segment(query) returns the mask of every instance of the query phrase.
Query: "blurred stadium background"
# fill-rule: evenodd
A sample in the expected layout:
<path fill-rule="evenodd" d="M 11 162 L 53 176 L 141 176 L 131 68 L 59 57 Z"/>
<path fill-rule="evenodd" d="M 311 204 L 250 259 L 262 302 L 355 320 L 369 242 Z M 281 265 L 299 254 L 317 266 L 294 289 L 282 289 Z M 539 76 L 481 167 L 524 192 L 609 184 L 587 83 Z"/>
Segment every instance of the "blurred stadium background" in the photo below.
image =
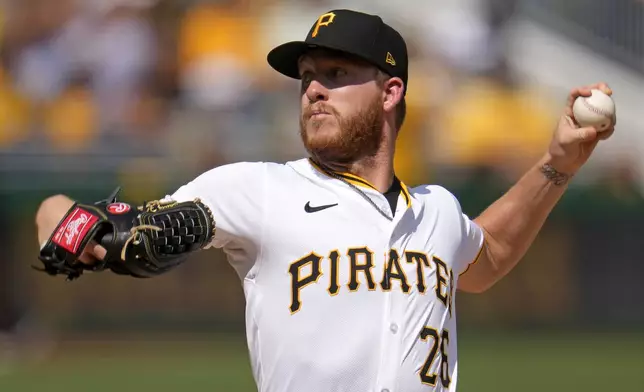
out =
<path fill-rule="evenodd" d="M 408 102 L 408 119 L 401 134 L 396 165 L 399 176 L 408 184 L 439 183 L 454 191 L 471 217 L 504 192 L 545 149 L 569 88 L 602 80 L 613 86 L 618 110 L 618 131 L 610 142 L 602 145 L 571 186 L 522 264 L 485 295 L 459 295 L 460 391 L 644 391 L 644 232 L 644 139 L 641 93 L 644 89 L 644 1 L 633 0 L 327 0 L 1 0 L 0 139 L 0 391 L 141 391 L 253 391 L 243 332 L 244 302 L 239 280 L 217 250 L 203 253 L 171 274 L 147 282 L 107 275 L 90 275 L 72 284 L 35 273 L 28 267 L 38 259 L 33 215 L 41 199 L 59 191 L 79 200 L 96 201 L 121 184 L 124 198 L 131 201 L 157 199 L 210 167 L 241 160 L 288 160 L 303 156 L 298 134 L 297 83 L 275 74 L 264 61 L 267 50 L 281 41 L 303 38 L 318 14 L 339 6 L 377 12 L 406 35 L 412 60 Z"/>

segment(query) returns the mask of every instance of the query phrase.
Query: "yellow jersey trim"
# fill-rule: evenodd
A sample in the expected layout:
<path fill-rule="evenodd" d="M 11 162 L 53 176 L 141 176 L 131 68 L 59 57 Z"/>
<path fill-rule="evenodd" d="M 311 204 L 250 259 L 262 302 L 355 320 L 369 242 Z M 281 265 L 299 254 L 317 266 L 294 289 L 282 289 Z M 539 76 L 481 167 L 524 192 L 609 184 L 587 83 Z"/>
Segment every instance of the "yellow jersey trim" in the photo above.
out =
<path fill-rule="evenodd" d="M 334 172 L 333 173 L 342 178 L 346 180 L 351 184 L 365 188 L 370 188 L 377 191 L 376 187 L 368 181 L 356 175 L 350 173 L 342 172 Z M 407 209 L 411 207 L 411 196 L 406 185 L 400 180 L 401 188 L 401 193 L 406 202 Z M 319 165 L 309 158 L 308 160 L 311 165 L 318 171 L 324 175 L 329 176 L 327 172 L 320 167 Z"/>
<path fill-rule="evenodd" d="M 406 185 L 401 181 L 400 180 L 401 187 L 401 191 L 406 201 L 407 208 L 410 208 L 411 206 L 411 196 Z"/>
<path fill-rule="evenodd" d="M 483 243 L 476 256 L 473 261 L 469 263 L 464 271 L 459 274 L 459 276 L 461 276 L 467 272 L 470 268 L 470 266 L 471 266 L 477 263 L 485 247 L 485 241 L 483 241 Z"/>

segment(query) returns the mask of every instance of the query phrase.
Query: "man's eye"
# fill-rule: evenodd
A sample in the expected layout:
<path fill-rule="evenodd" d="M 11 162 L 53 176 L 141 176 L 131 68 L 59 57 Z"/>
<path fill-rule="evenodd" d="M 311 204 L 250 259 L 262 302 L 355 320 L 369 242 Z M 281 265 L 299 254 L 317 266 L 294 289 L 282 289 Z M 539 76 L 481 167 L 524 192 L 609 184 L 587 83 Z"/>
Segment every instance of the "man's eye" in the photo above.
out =
<path fill-rule="evenodd" d="M 306 73 L 301 76 L 301 80 L 302 86 L 307 86 L 310 84 L 311 80 L 311 75 L 307 73 Z"/>
<path fill-rule="evenodd" d="M 347 73 L 345 69 L 341 68 L 332 68 L 330 72 L 330 76 L 335 79 L 346 75 Z"/>

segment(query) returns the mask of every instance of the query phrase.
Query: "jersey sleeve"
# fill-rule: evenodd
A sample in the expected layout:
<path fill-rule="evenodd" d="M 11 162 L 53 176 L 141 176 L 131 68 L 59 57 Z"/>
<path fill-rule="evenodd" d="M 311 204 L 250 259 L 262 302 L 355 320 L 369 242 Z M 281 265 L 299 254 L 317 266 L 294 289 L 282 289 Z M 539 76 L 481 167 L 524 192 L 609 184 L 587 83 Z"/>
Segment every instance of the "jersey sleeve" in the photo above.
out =
<path fill-rule="evenodd" d="M 206 248 L 210 247 L 221 248 L 231 257 L 245 261 L 253 261 L 260 246 L 263 226 L 266 180 L 266 166 L 261 163 L 242 162 L 219 166 L 200 175 L 193 180 L 177 189 L 173 194 L 165 196 L 165 200 L 173 200 L 178 202 L 191 201 L 198 198 L 210 208 L 214 216 L 216 230 L 212 241 Z"/>
<path fill-rule="evenodd" d="M 462 275 L 468 270 L 470 266 L 477 262 L 483 249 L 484 241 L 484 234 L 481 228 L 465 214 L 461 212 L 461 241 L 458 254 L 457 265 L 457 269 L 458 275 Z"/>
<path fill-rule="evenodd" d="M 463 212 L 459 201 L 454 195 L 447 191 L 453 201 L 455 208 L 454 214 L 458 224 L 455 228 L 457 238 L 454 265 L 454 271 L 459 276 L 465 273 L 472 264 L 476 263 L 483 249 L 484 241 L 484 232 L 468 215 Z"/>

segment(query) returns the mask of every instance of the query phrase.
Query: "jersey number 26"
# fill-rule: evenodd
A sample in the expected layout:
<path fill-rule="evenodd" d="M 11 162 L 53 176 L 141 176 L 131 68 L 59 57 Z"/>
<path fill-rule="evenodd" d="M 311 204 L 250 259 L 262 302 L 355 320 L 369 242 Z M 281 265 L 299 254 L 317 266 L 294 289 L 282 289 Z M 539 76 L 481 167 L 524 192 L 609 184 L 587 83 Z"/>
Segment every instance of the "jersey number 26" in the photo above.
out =
<path fill-rule="evenodd" d="M 451 382 L 449 368 L 447 349 L 449 342 L 449 332 L 444 329 L 440 334 L 436 329 L 425 326 L 420 334 L 420 339 L 426 343 L 431 337 L 431 348 L 427 358 L 420 372 L 420 378 L 422 383 L 431 386 L 435 386 L 438 377 L 438 373 L 431 373 L 431 367 L 438 353 L 440 357 L 440 364 L 439 368 L 440 378 L 443 387 L 448 388 Z"/>

